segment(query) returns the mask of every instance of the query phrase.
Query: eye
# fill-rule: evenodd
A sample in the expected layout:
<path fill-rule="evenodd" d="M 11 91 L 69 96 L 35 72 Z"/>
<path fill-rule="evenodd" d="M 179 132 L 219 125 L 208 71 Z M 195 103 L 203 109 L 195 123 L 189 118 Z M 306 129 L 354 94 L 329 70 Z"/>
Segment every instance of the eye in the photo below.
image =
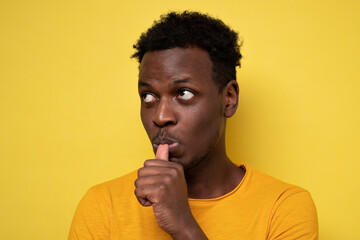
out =
<path fill-rule="evenodd" d="M 156 97 L 149 93 L 144 93 L 142 96 L 142 98 L 145 103 L 149 103 L 154 102 L 156 101 Z"/>
<path fill-rule="evenodd" d="M 179 92 L 179 96 L 178 94 L 179 98 L 181 98 L 183 100 L 188 100 L 194 97 L 195 95 L 194 93 L 188 90 L 180 90 Z"/>

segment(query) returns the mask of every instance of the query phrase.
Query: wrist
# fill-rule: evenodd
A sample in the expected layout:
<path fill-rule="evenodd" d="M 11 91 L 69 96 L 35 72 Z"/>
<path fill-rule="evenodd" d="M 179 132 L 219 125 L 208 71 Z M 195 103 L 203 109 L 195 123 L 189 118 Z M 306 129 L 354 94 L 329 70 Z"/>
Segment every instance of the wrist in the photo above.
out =
<path fill-rule="evenodd" d="M 194 220 L 193 222 L 188 224 L 178 232 L 171 235 L 174 240 L 193 240 L 191 239 L 198 240 L 206 240 L 208 239 L 205 234 L 200 227 L 194 218 Z"/>

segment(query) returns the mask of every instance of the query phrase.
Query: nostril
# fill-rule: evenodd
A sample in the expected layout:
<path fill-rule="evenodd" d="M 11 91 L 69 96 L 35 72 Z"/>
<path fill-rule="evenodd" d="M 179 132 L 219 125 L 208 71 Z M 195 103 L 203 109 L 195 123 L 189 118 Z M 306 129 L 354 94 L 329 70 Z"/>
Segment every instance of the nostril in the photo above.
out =
<path fill-rule="evenodd" d="M 158 127 L 162 127 L 175 124 L 176 122 L 176 117 L 172 107 L 170 106 L 172 105 L 162 102 L 160 102 L 159 105 L 158 105 L 153 117 L 153 121 Z"/>
<path fill-rule="evenodd" d="M 164 127 L 166 126 L 175 124 L 177 122 L 174 119 L 167 116 L 161 115 L 163 116 L 157 117 L 156 116 L 153 120 L 154 124 L 158 126 L 159 127 Z"/>

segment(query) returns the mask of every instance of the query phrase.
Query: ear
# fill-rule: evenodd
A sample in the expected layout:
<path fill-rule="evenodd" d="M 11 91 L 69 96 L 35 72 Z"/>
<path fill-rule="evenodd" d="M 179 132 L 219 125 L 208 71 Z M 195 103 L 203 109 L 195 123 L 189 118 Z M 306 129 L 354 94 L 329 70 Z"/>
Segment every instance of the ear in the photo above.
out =
<path fill-rule="evenodd" d="M 222 91 L 223 96 L 224 112 L 224 117 L 228 118 L 232 117 L 235 113 L 237 109 L 238 105 L 239 87 L 237 82 L 235 81 L 237 80 L 232 80 L 230 81 L 229 81 Z"/>

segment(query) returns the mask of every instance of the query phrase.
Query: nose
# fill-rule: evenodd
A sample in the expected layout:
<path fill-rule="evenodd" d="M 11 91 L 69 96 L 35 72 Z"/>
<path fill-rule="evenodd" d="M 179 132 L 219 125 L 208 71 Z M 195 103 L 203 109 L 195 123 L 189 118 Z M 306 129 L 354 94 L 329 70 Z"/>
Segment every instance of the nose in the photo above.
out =
<path fill-rule="evenodd" d="M 173 107 L 172 106 L 166 99 L 161 99 L 158 104 L 152 120 L 156 126 L 157 125 L 159 127 L 165 127 L 171 125 L 175 125 L 177 122 L 176 116 L 175 116 Z"/>

